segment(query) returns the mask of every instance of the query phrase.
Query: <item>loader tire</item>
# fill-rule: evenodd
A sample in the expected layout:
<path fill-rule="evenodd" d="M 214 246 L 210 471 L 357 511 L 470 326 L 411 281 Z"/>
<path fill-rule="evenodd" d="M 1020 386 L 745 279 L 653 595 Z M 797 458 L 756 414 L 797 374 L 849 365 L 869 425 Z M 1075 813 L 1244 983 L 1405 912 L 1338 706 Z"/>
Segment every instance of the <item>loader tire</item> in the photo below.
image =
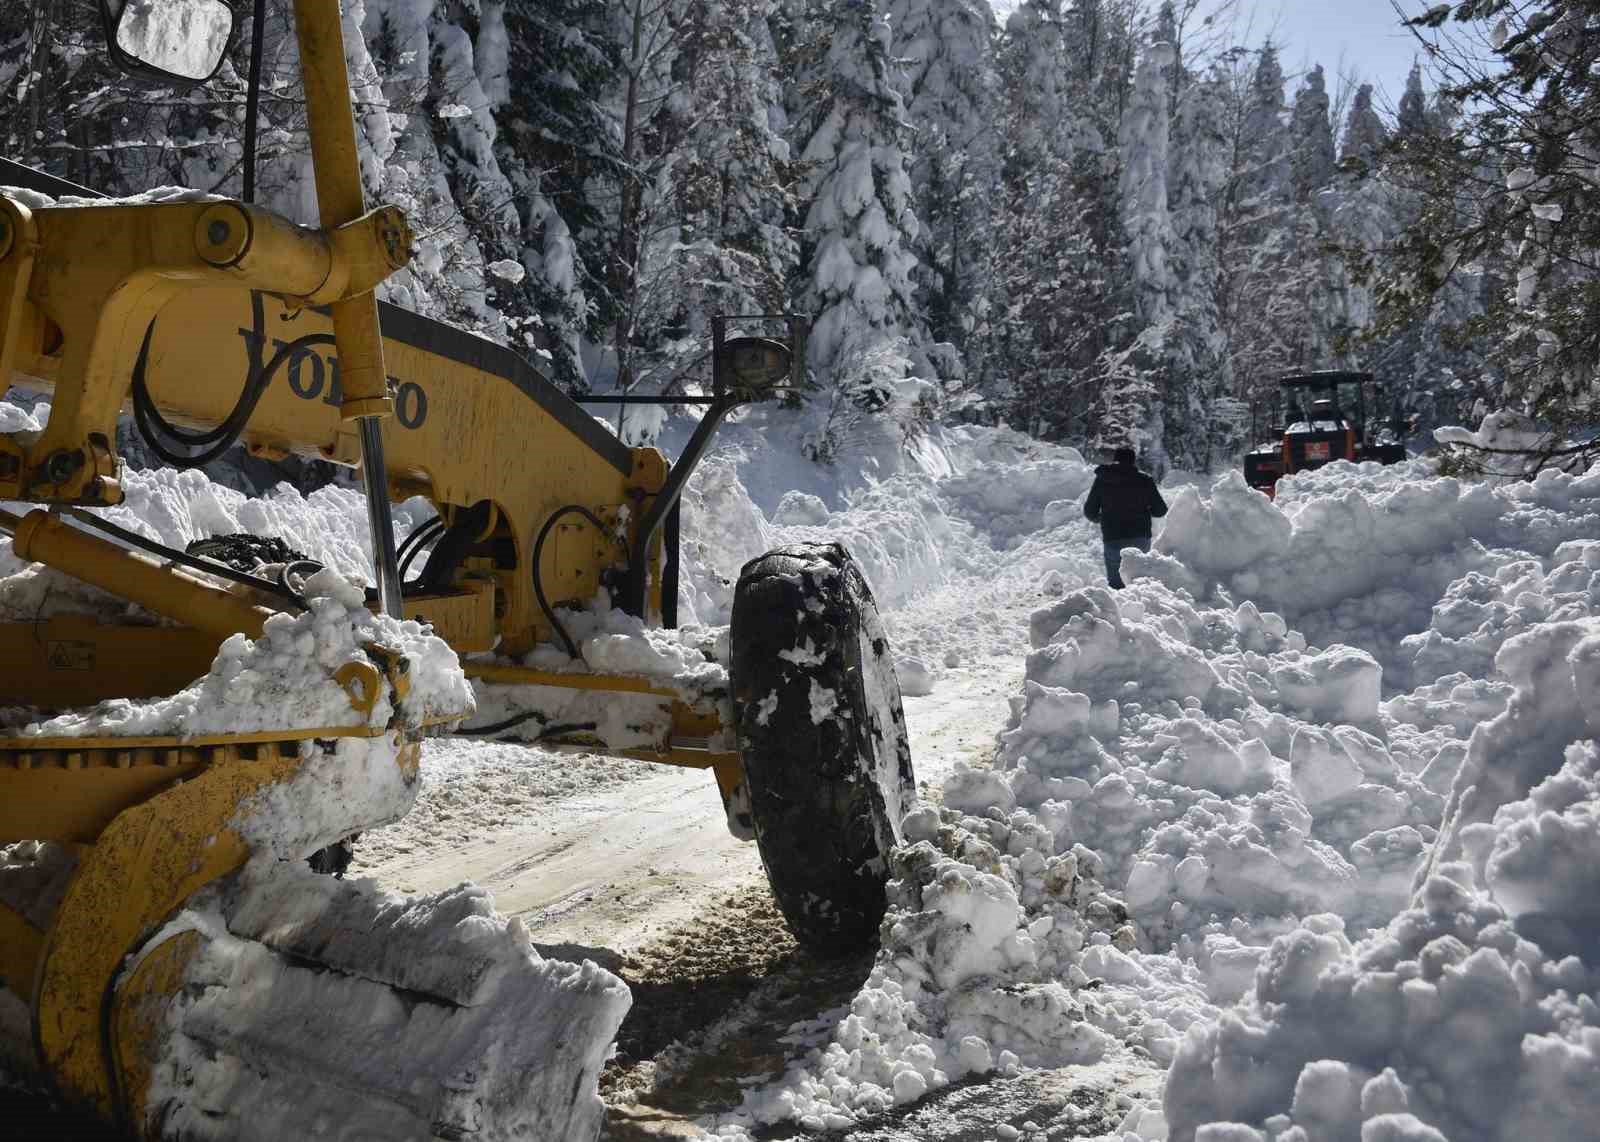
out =
<path fill-rule="evenodd" d="M 749 791 L 758 850 L 775 898 L 797 940 L 813 951 L 833 955 L 852 953 L 873 945 L 884 913 L 889 851 L 900 842 L 900 818 L 915 804 L 916 790 L 900 692 L 875 604 L 859 568 L 840 544 L 804 544 L 777 549 L 744 565 L 736 590 L 731 627 L 730 673 L 738 742 Z"/>

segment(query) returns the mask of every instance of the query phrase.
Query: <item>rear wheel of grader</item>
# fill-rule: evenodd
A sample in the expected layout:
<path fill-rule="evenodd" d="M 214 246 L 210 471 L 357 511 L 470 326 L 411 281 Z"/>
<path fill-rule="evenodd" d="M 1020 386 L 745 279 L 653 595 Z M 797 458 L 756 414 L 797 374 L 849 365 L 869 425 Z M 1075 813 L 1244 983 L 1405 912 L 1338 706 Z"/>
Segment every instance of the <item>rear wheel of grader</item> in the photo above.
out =
<path fill-rule="evenodd" d="M 737 585 L 732 617 L 730 669 L 738 742 L 750 795 L 757 845 L 775 897 L 797 939 L 814 951 L 844 955 L 872 944 L 884 912 L 889 850 L 900 841 L 900 818 L 915 803 L 916 791 L 900 693 L 875 603 L 859 569 L 841 544 L 802 544 L 775 550 L 745 565 Z"/>

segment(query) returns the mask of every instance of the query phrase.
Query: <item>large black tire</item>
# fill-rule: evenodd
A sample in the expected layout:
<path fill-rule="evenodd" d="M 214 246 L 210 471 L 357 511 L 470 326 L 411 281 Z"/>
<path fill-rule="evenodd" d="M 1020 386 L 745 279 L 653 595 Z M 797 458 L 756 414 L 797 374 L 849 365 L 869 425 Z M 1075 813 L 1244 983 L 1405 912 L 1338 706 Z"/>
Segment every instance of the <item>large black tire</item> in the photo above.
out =
<path fill-rule="evenodd" d="M 749 791 L 756 840 L 772 891 L 792 931 L 805 946 L 825 954 L 850 954 L 874 943 L 884 911 L 889 852 L 900 840 L 900 817 L 915 804 L 916 790 L 900 692 L 875 603 L 858 567 L 840 544 L 805 544 L 777 549 L 745 565 L 738 582 L 732 615 L 730 672 L 739 746 Z"/>

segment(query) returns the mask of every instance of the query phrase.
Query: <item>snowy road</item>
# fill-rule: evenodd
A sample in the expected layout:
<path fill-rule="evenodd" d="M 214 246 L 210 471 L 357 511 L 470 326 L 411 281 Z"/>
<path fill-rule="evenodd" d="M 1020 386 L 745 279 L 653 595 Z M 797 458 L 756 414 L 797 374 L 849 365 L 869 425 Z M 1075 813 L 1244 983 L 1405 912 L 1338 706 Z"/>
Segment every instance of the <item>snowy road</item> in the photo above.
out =
<path fill-rule="evenodd" d="M 430 893 L 470 879 L 490 889 L 501 912 L 522 917 L 538 943 L 627 952 L 701 914 L 713 900 L 764 881 L 757 851 L 729 835 L 714 784 L 708 773 L 643 763 L 604 762 L 532 747 L 438 738 L 427 744 L 424 757 L 425 790 L 407 820 L 363 838 L 360 863 L 351 875 L 372 876 L 392 889 Z M 957 761 L 986 765 L 1022 671 L 1021 659 L 996 659 L 947 673 L 932 694 L 904 699 L 919 783 L 936 792 Z M 524 791 L 508 806 L 504 786 L 518 768 L 564 772 L 575 778 L 551 795 Z M 436 827 L 440 801 L 456 802 L 447 830 Z"/>
<path fill-rule="evenodd" d="M 784 1029 L 847 1001 L 863 976 L 867 962 L 819 963 L 797 951 L 771 906 L 756 848 L 729 835 L 714 784 L 706 772 L 553 752 L 529 746 L 436 738 L 424 750 L 424 792 L 406 820 L 363 838 L 354 875 L 366 875 L 405 892 L 431 892 L 470 879 L 492 890 L 499 911 L 523 918 L 538 945 L 559 956 L 593 958 L 629 978 L 636 1004 L 622 1031 L 622 1056 L 611 1075 L 609 1138 L 692 1136 L 694 1119 L 736 1106 L 744 1076 L 781 1069 L 792 1046 Z M 958 761 L 986 768 L 1023 671 L 1020 657 L 988 659 L 945 672 L 931 694 L 903 699 L 920 788 L 935 798 Z M 957 1094 L 950 1113 L 926 1107 L 913 1133 L 870 1137 L 961 1137 L 963 1097 Z M 1011 1091 L 1021 1120 L 1051 1098 L 1031 1089 Z M 1080 1091 L 1075 1104 L 1059 1099 L 1069 1120 L 1089 1104 Z M 1088 1101 L 1099 1107 L 1110 1086 Z"/>

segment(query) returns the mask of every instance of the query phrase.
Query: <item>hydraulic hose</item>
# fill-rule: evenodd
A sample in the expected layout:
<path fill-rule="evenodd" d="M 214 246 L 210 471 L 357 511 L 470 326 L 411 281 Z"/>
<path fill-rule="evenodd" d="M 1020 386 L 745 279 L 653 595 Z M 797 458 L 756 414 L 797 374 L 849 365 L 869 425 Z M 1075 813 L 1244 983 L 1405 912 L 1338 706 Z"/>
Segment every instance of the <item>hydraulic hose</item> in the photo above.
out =
<path fill-rule="evenodd" d="M 596 730 L 597 724 L 593 722 L 549 724 L 541 711 L 534 710 L 520 713 L 491 724 L 479 726 L 462 727 L 454 732 L 454 736 L 467 737 L 483 737 L 497 734 L 534 720 L 539 722 L 540 730 L 533 740 L 537 742 L 549 740 L 570 733 Z"/>
<path fill-rule="evenodd" d="M 446 529 L 445 521 L 436 516 L 413 529 L 402 543 L 397 556 L 400 577 L 403 583 L 411 565 L 432 540 L 443 534 Z"/>
<path fill-rule="evenodd" d="M 207 430 L 189 430 L 178 427 L 162 417 L 149 392 L 146 375 L 149 351 L 154 329 L 154 321 L 147 329 L 132 375 L 132 400 L 134 417 L 142 438 L 163 461 L 177 468 L 195 468 L 211 462 L 236 443 L 277 371 L 293 355 L 312 345 L 333 344 L 334 338 L 327 334 L 308 334 L 282 345 L 266 363 L 249 376 L 232 410 L 220 424 Z M 252 354 L 258 356 L 266 335 L 260 294 L 252 292 L 252 303 L 256 337 Z M 208 446 L 200 453 L 187 455 L 169 448 L 161 438 L 162 434 L 186 448 Z"/>
<path fill-rule="evenodd" d="M 579 505 L 570 504 L 559 508 L 547 519 L 538 534 L 532 550 L 532 581 L 536 599 L 544 616 L 565 647 L 569 656 L 574 659 L 581 658 L 578 648 L 556 615 L 544 592 L 541 573 L 541 556 L 544 543 L 556 523 L 566 514 L 579 514 L 589 521 L 603 535 L 607 534 L 605 525 L 592 511 Z"/>
<path fill-rule="evenodd" d="M 166 560 L 256 589 L 279 598 L 300 610 L 308 609 L 305 599 L 285 582 L 271 580 L 239 571 L 224 563 L 196 556 L 149 539 L 84 510 L 70 507 L 63 511 L 78 522 L 112 536 L 124 543 Z M 303 559 L 289 565 L 286 569 L 308 565 L 321 569 L 322 563 Z"/>

